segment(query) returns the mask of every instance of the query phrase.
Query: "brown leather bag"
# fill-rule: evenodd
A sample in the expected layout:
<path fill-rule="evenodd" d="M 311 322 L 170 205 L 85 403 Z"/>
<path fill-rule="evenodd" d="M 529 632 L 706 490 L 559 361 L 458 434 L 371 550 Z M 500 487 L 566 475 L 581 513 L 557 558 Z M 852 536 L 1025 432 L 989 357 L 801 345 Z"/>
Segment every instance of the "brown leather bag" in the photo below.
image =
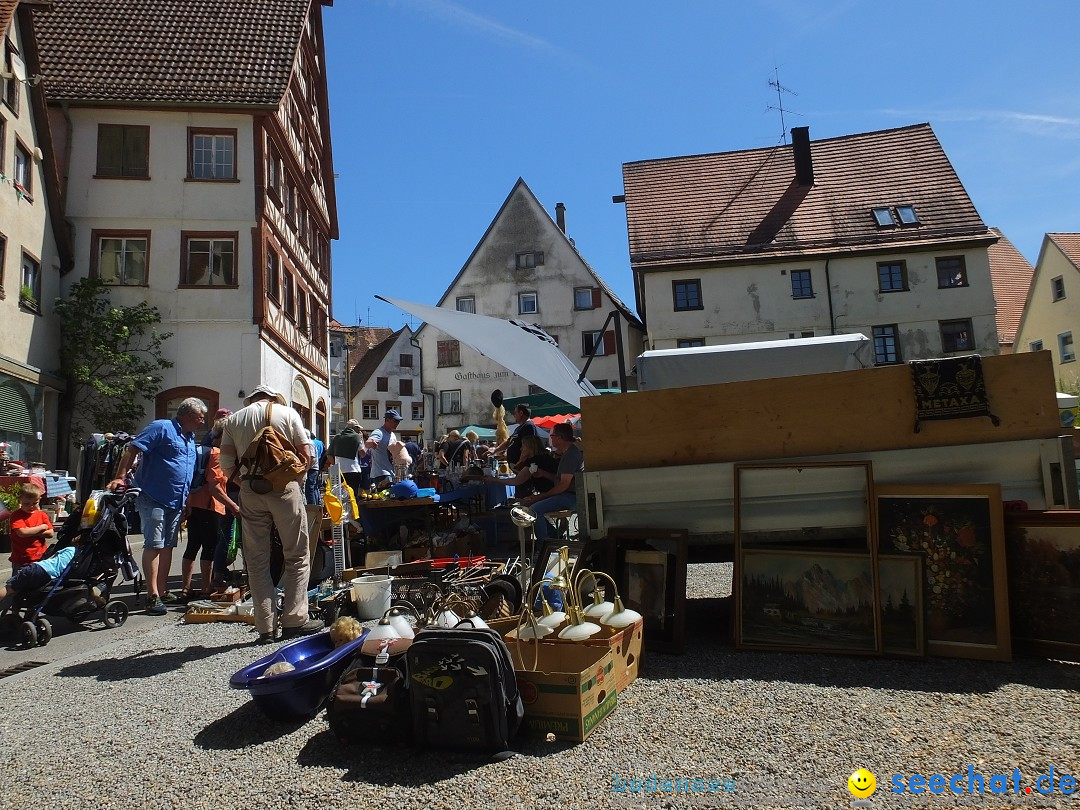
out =
<path fill-rule="evenodd" d="M 307 472 L 307 466 L 300 458 L 294 446 L 284 434 L 272 425 L 271 418 L 273 402 L 268 402 L 266 409 L 267 425 L 260 430 L 246 450 L 241 460 L 241 464 L 246 466 L 247 472 L 242 476 L 242 480 L 247 480 L 253 492 L 260 494 L 284 491 L 288 483 L 298 481 L 301 474 Z"/>

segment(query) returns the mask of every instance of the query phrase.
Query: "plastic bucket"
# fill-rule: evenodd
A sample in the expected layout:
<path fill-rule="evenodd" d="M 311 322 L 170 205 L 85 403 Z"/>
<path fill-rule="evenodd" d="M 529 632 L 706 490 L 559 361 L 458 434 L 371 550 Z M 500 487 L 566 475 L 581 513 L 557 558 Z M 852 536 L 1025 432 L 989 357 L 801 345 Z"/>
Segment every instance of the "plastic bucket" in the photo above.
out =
<path fill-rule="evenodd" d="M 351 580 L 352 593 L 358 617 L 362 619 L 379 619 L 390 607 L 392 587 L 392 577 L 380 574 L 378 575 L 367 575 Z"/>

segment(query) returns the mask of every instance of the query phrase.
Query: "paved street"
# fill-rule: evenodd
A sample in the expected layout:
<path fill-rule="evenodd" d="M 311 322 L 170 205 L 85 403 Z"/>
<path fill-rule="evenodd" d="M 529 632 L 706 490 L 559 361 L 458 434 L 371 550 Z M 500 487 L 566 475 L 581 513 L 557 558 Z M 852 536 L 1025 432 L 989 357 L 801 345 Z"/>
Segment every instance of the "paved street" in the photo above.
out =
<path fill-rule="evenodd" d="M 148 616 L 144 614 L 143 594 L 137 598 L 133 592 L 132 583 L 120 583 L 113 593 L 113 597 L 123 599 L 129 607 L 129 618 L 122 627 L 107 629 L 99 619 L 88 620 L 85 626 L 74 624 L 61 617 L 48 617 L 53 626 L 54 637 L 47 646 L 16 650 L 8 638 L 0 648 L 0 672 L 27 661 L 53 663 L 111 645 L 151 631 L 168 623 L 175 622 L 185 609 L 181 606 L 171 607 L 168 615 L 163 617 Z M 180 589 L 183 546 L 174 552 L 170 573 L 170 590 L 175 593 Z M 129 539 L 136 561 L 141 564 L 142 535 L 130 535 Z M 0 579 L 6 580 L 10 575 L 10 564 L 5 553 L 0 571 Z"/>

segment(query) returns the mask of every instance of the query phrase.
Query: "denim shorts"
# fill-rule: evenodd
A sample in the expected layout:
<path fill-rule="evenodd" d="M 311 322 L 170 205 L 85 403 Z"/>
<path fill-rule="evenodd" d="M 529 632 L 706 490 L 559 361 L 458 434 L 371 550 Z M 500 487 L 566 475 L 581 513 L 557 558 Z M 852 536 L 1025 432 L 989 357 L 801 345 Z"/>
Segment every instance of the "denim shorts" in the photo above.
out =
<path fill-rule="evenodd" d="M 135 505 L 140 515 L 142 532 L 144 537 L 143 549 L 154 549 L 175 548 L 177 544 L 180 524 L 182 517 L 182 510 L 167 508 L 147 495 L 139 494 Z"/>
<path fill-rule="evenodd" d="M 41 566 L 31 564 L 22 566 L 6 583 L 7 587 L 12 591 L 22 594 L 29 593 L 49 584 L 51 577 Z"/>

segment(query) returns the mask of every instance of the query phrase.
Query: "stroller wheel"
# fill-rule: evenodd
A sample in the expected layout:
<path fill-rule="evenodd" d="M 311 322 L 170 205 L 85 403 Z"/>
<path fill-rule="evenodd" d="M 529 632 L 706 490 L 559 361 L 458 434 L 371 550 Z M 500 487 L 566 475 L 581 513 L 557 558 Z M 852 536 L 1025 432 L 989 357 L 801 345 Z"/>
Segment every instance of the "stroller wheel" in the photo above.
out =
<path fill-rule="evenodd" d="M 25 621 L 21 624 L 20 631 L 20 641 L 24 647 L 29 648 L 36 646 L 37 642 L 37 632 L 33 622 Z"/>
<path fill-rule="evenodd" d="M 51 622 L 47 619 L 43 617 L 39 617 L 35 622 L 35 626 L 37 633 L 37 646 L 42 647 L 46 646 L 53 637 Z"/>
<path fill-rule="evenodd" d="M 105 605 L 104 612 L 104 622 L 107 627 L 112 628 L 122 626 L 128 618 L 129 610 L 126 604 L 120 600 L 114 600 Z"/>

